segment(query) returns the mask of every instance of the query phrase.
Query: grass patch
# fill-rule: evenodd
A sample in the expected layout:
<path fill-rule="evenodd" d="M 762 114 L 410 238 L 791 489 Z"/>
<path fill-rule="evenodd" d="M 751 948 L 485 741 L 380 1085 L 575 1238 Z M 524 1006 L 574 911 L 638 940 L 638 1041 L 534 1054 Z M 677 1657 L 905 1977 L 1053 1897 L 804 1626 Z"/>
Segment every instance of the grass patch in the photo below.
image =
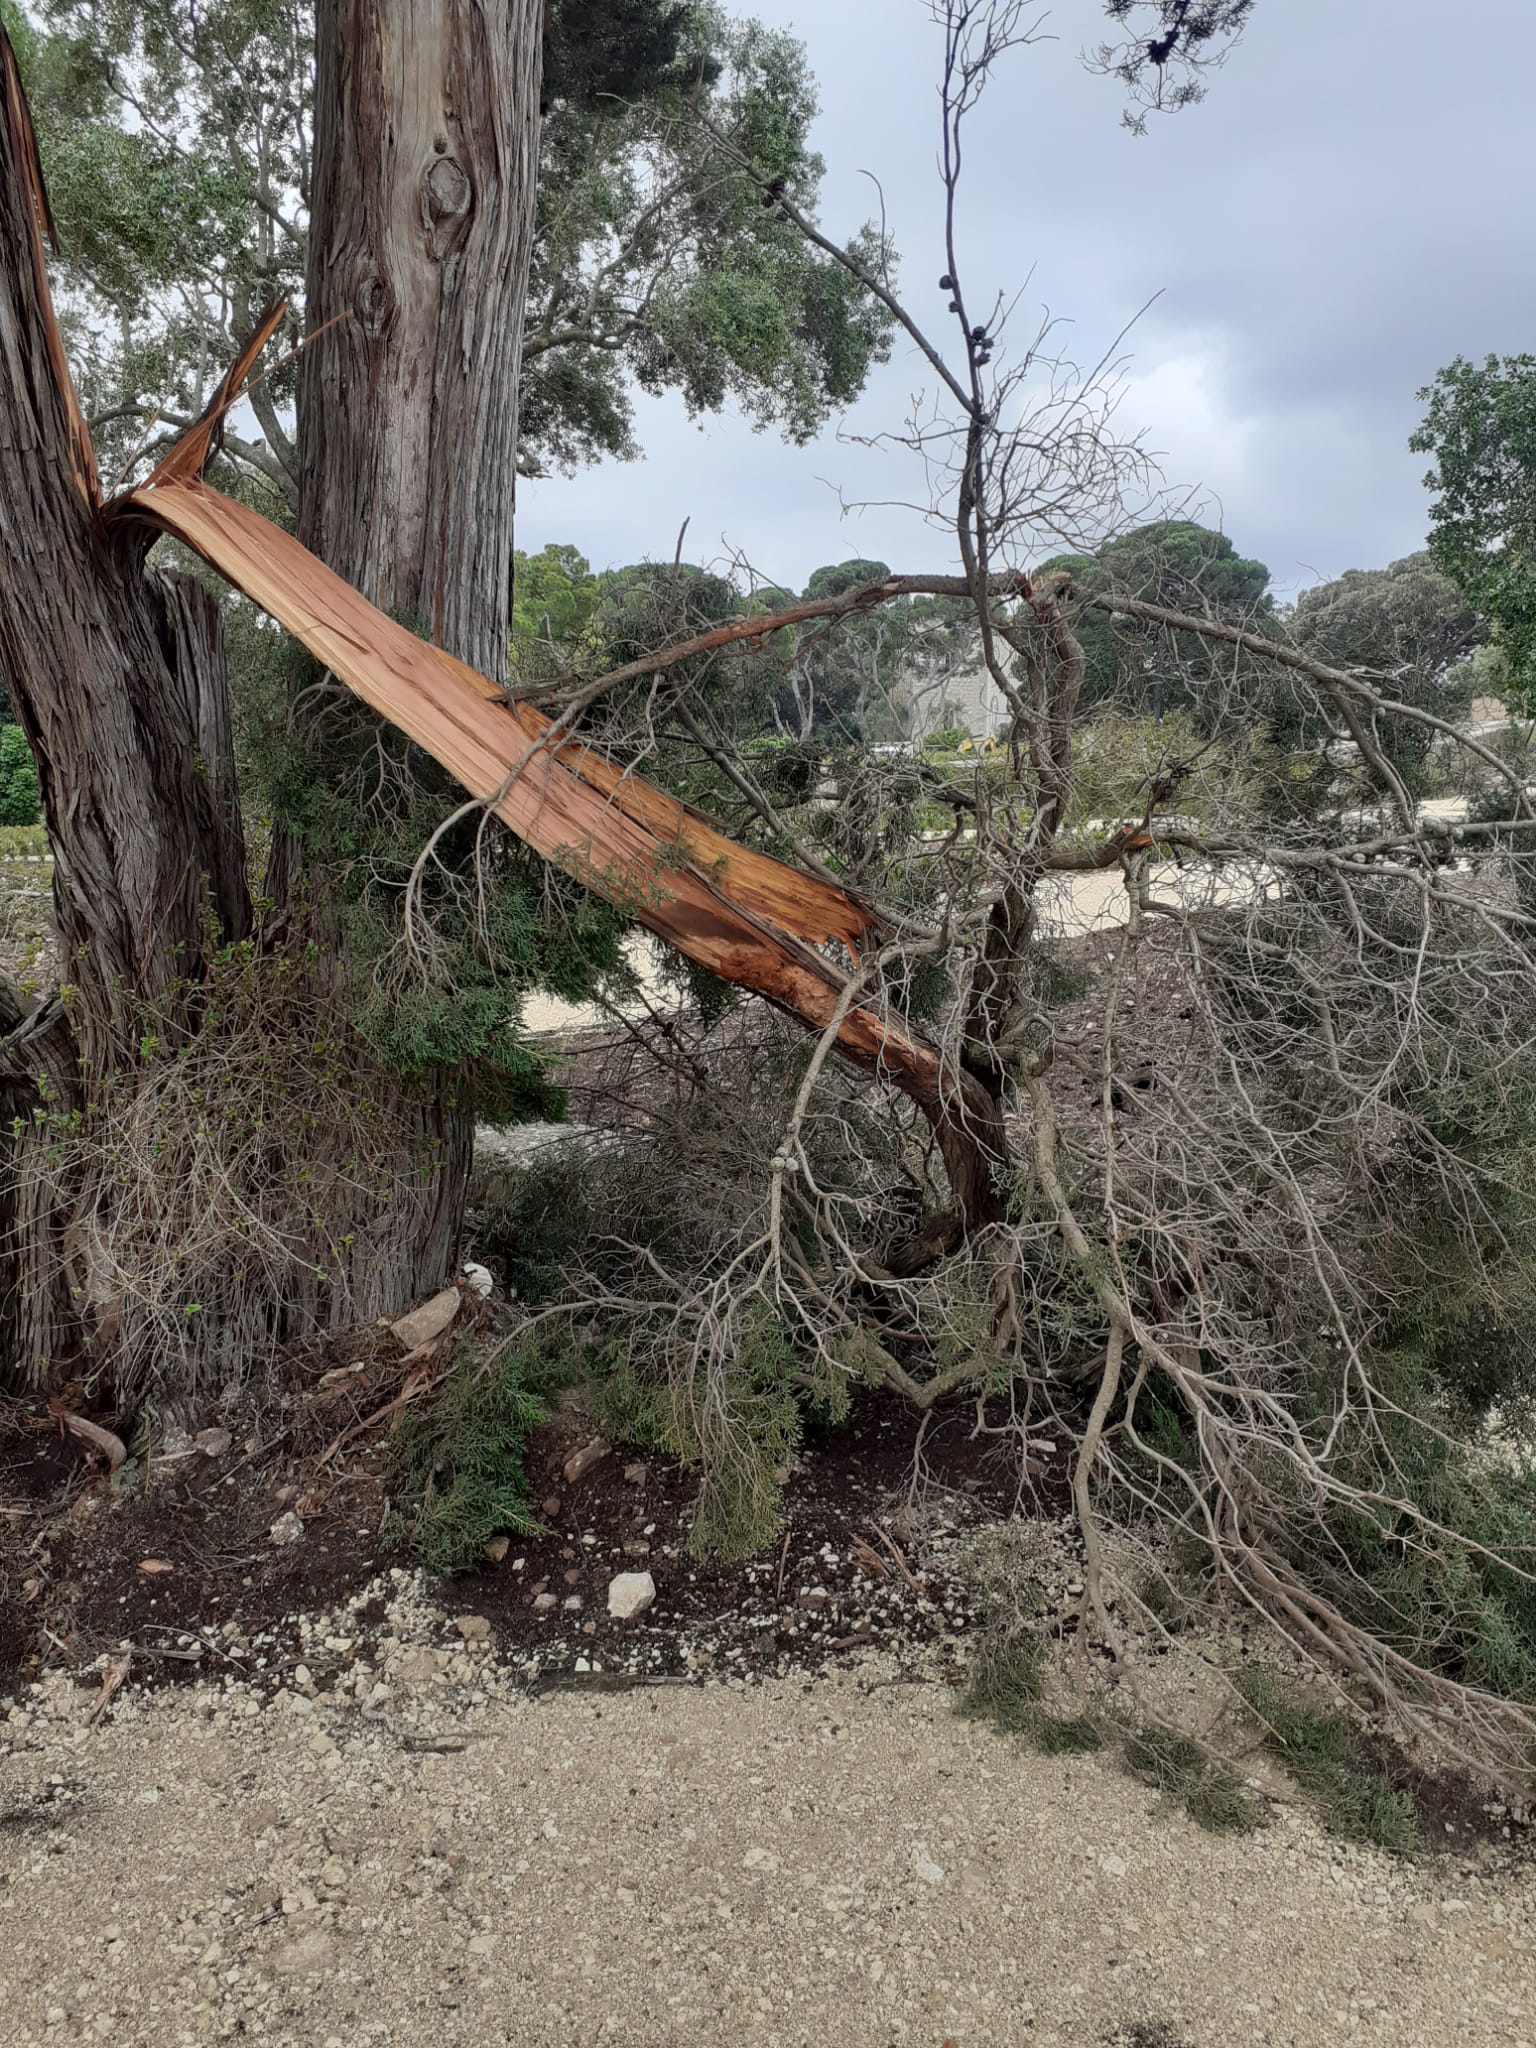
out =
<path fill-rule="evenodd" d="M 1053 1714 L 1043 1704 L 1043 1660 L 1039 1643 L 1024 1631 L 988 1638 L 975 1658 L 969 1681 L 959 1703 L 959 1711 L 968 1718 L 988 1722 L 1002 1733 L 1018 1736 L 1045 1755 L 1087 1754 L 1100 1749 L 1104 1737 L 1092 1717 Z"/>
<path fill-rule="evenodd" d="M 401 1486 L 411 1506 L 395 1530 L 431 1569 L 447 1574 L 463 1572 L 481 1562 L 488 1539 L 499 1533 L 531 1533 L 538 1525 L 530 1509 L 522 1461 L 528 1436 L 544 1414 L 543 1404 L 524 1385 L 522 1362 L 514 1352 L 482 1367 L 465 1357 L 456 1363 L 448 1380 L 429 1407 L 406 1409 L 395 1440 Z"/>
<path fill-rule="evenodd" d="M 989 1722 L 1004 1734 L 1028 1734 L 1038 1713 L 1043 1687 L 1042 1661 L 1039 1646 L 1030 1636 L 1020 1631 L 985 1639 L 974 1660 L 969 1680 L 959 1703 L 959 1711 L 967 1718 Z"/>
<path fill-rule="evenodd" d="M 1192 1741 L 1153 1728 L 1128 1736 L 1122 1751 L 1123 1766 L 1137 1779 L 1156 1788 L 1170 1803 L 1180 1805 L 1201 1828 L 1218 1833 L 1249 1833 L 1264 1825 L 1264 1810 L 1229 1766 L 1210 1760 Z"/>
<path fill-rule="evenodd" d="M 1264 1726 L 1266 1743 L 1297 1783 L 1317 1800 L 1328 1828 L 1345 1839 L 1367 1842 L 1401 1855 L 1413 1852 L 1418 1844 L 1417 1813 L 1411 1796 L 1396 1789 L 1370 1760 L 1345 1716 L 1299 1703 L 1290 1688 L 1270 1672 L 1252 1671 L 1238 1679 L 1239 1690 Z"/>

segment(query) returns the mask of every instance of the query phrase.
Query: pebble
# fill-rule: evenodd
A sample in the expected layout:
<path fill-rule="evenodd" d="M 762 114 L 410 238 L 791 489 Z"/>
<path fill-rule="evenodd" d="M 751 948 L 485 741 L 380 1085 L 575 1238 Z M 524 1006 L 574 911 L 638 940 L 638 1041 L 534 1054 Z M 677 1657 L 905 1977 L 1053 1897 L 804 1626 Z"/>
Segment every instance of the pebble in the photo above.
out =
<path fill-rule="evenodd" d="M 598 1437 L 593 1439 L 566 1460 L 563 1469 L 567 1485 L 574 1485 L 588 1472 L 610 1455 L 611 1446 L 605 1439 Z"/>
<path fill-rule="evenodd" d="M 269 1528 L 269 1538 L 275 1545 L 286 1545 L 302 1540 L 305 1532 L 303 1523 L 293 1509 L 288 1509 Z"/>
<path fill-rule="evenodd" d="M 616 1575 L 609 1584 L 607 1605 L 610 1616 L 622 1620 L 634 1619 L 648 1610 L 654 1602 L 656 1595 L 654 1580 L 649 1572 L 627 1572 Z"/>
<path fill-rule="evenodd" d="M 467 1642 L 488 1640 L 492 1633 L 491 1622 L 485 1617 L 473 1614 L 464 1614 L 455 1618 L 454 1625 L 460 1636 Z"/>

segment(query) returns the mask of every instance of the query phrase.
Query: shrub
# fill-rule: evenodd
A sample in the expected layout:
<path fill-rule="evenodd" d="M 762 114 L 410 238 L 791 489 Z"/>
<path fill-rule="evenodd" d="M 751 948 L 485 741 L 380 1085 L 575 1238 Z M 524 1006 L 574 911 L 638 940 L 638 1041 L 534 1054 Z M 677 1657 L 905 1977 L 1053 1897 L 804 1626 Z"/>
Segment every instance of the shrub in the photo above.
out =
<path fill-rule="evenodd" d="M 1238 1688 L 1265 1727 L 1267 1743 L 1299 1785 L 1317 1799 L 1328 1828 L 1347 1839 L 1369 1842 L 1394 1852 L 1409 1853 L 1417 1847 L 1417 1813 L 1410 1794 L 1394 1789 L 1384 1773 L 1371 1762 L 1345 1716 L 1301 1704 L 1284 1682 L 1271 1673 L 1257 1669 L 1241 1676 Z"/>
<path fill-rule="evenodd" d="M 529 1508 L 522 1461 L 528 1437 L 545 1413 L 541 1402 L 527 1389 L 525 1359 L 513 1349 L 486 1363 L 461 1354 L 445 1386 L 427 1407 L 407 1407 L 395 1439 L 401 1487 L 413 1508 L 407 1523 L 415 1551 L 431 1569 L 450 1574 L 469 1570 L 482 1559 L 487 1541 L 497 1533 L 530 1532 L 538 1526 Z"/>

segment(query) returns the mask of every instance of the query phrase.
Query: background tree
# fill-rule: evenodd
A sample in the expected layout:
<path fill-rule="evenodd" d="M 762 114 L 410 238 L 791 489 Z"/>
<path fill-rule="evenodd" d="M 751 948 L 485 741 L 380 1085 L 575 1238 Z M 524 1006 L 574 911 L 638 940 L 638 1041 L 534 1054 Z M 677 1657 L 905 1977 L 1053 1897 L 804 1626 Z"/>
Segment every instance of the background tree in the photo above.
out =
<path fill-rule="evenodd" d="M 1099 598 L 1117 595 L 1146 600 L 1169 609 L 1268 631 L 1274 627 L 1275 611 L 1267 565 L 1241 555 L 1229 536 L 1190 520 L 1161 520 L 1137 527 L 1108 541 L 1092 555 L 1054 556 L 1045 568 L 1067 570 L 1079 591 Z M 1084 704 L 1115 702 L 1153 716 L 1188 708 L 1196 718 L 1218 719 L 1230 685 L 1230 665 L 1194 636 L 1169 638 L 1167 629 L 1127 613 L 1096 607 L 1084 614 L 1080 630 L 1085 655 Z"/>
<path fill-rule="evenodd" d="M 1425 483 L 1436 496 L 1431 509 L 1430 554 L 1437 569 L 1457 583 L 1470 603 L 1489 620 L 1507 666 L 1509 694 L 1525 709 L 1536 705 L 1536 356 L 1489 357 L 1479 366 L 1459 358 L 1418 395 L 1428 409 L 1410 447 L 1435 458 Z"/>
<path fill-rule="evenodd" d="M 538 231 L 523 344 L 521 465 L 569 467 L 602 455 L 633 454 L 631 389 L 678 390 L 695 412 L 731 402 L 802 441 L 856 394 L 885 347 L 889 322 L 840 267 L 783 228 L 718 154 L 722 135 L 767 163 L 801 203 L 813 208 L 823 166 L 806 144 L 816 97 L 799 45 L 703 4 L 631 0 L 607 8 L 566 0 L 547 10 Z M 38 28 L 3 0 L 30 85 L 70 279 L 70 345 L 105 466 L 153 452 L 193 416 L 271 298 L 291 300 L 291 337 L 303 332 L 309 222 L 314 40 L 313 8 L 280 0 L 43 0 Z M 300 485 L 294 422 L 298 368 L 290 362 L 251 387 L 253 418 L 225 433 L 226 455 L 295 511 Z M 853 244 L 869 258 L 886 256 L 868 229 Z"/>
<path fill-rule="evenodd" d="M 1471 672 L 1466 663 L 1479 637 L 1479 619 L 1455 582 L 1435 567 L 1429 554 L 1421 552 L 1376 571 L 1349 570 L 1339 578 L 1309 587 L 1298 597 L 1289 622 L 1297 643 L 1338 665 L 1375 678 L 1384 694 L 1453 722 L 1466 716 L 1471 702 Z M 1412 788 L 1420 785 L 1434 734 L 1418 721 L 1398 718 L 1383 724 L 1383 740 L 1389 755 Z"/>
<path fill-rule="evenodd" d="M 23 730 L 13 722 L 0 723 L 0 826 L 30 826 L 38 823 L 41 809 L 41 798 L 33 760 Z"/>

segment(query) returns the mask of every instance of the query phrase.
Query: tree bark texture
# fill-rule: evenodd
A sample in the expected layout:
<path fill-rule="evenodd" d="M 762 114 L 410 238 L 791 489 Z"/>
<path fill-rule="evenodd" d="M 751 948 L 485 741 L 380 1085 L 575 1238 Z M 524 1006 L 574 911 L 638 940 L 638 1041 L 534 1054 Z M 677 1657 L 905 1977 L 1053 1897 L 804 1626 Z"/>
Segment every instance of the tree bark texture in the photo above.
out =
<path fill-rule="evenodd" d="M 301 361 L 299 539 L 373 602 L 495 681 L 506 676 L 521 332 L 536 196 L 542 11 L 536 0 L 322 0 L 317 15 L 316 129 L 307 297 L 311 341 Z"/>
<path fill-rule="evenodd" d="M 376 605 L 497 682 L 506 680 L 523 304 L 534 230 L 543 16 L 537 0 L 323 0 L 317 11 L 316 114 L 307 288 L 308 345 L 301 362 L 298 535 L 307 548 Z M 397 1152 L 391 1228 L 379 1217 L 356 1240 L 344 1293 L 355 1315 L 385 1314 L 446 1279 L 457 1260 L 473 1144 L 473 1103 L 461 1080 L 442 1072 L 406 1082 L 376 1063 L 365 1084 L 378 1107 L 381 1142 L 392 1124 Z M 324 905 L 324 878 L 308 876 L 310 891 Z"/>
<path fill-rule="evenodd" d="M 94 463 L 62 361 L 34 224 L 35 152 L 11 52 L 6 44 L 0 156 L 0 672 L 35 759 L 53 855 L 56 924 L 67 996 L 34 1009 L 7 1001 L 0 1088 L 10 1115 L 28 1118 L 45 1075 L 50 1112 L 67 1115 L 85 1107 L 95 1078 L 133 1058 L 147 1005 L 174 1015 L 180 987 L 198 976 L 211 930 L 238 940 L 250 924 L 243 847 L 229 758 L 230 700 L 215 603 L 197 584 L 144 571 L 145 534 L 109 536 L 94 502 Z M 0 1367 L 37 1375 L 82 1345 L 81 1288 L 71 1282 L 67 1208 L 22 1191 L 24 1145 L 45 1142 L 36 1132 L 13 1147 L 0 1188 L 3 1270 Z"/>

